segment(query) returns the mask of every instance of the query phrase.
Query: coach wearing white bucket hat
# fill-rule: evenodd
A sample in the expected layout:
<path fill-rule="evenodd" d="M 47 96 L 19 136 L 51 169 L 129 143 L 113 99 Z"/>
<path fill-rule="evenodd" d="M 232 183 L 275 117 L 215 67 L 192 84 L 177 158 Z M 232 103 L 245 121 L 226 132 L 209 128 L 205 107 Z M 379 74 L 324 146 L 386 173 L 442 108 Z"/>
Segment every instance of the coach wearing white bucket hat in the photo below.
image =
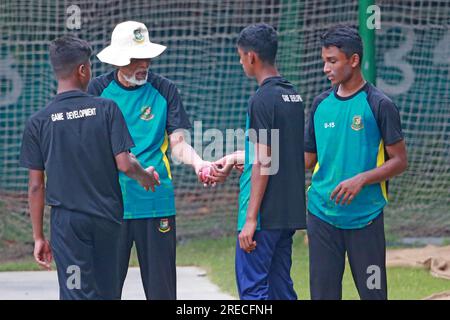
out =
<path fill-rule="evenodd" d="M 126 277 L 132 245 L 136 244 L 142 279 L 147 299 L 176 299 L 176 278 L 175 255 L 176 242 L 175 227 L 175 203 L 170 166 L 166 153 L 170 144 L 172 155 L 178 160 L 193 167 L 197 175 L 201 176 L 201 169 L 212 165 L 202 160 L 190 145 L 185 142 L 182 129 L 190 129 L 190 124 L 176 86 L 169 80 L 149 70 L 151 59 L 160 55 L 167 47 L 150 42 L 147 28 L 143 23 L 128 21 L 117 25 L 112 33 L 111 44 L 98 54 L 98 58 L 103 62 L 116 66 L 116 70 L 91 80 L 88 90 L 91 94 L 112 99 L 117 103 L 123 114 L 136 146 L 131 150 L 143 166 L 152 165 L 159 174 L 161 185 L 152 193 L 142 192 L 138 184 L 124 175 L 119 176 L 124 202 L 124 218 L 122 226 L 119 251 L 120 281 L 122 288 Z M 118 298 L 122 295 L 119 291 Z"/>
<path fill-rule="evenodd" d="M 132 21 L 128 21 L 118 24 L 115 28 L 112 34 L 111 41 L 111 45 L 102 50 L 97 56 L 102 62 L 121 67 L 130 64 L 132 58 L 139 59 L 143 59 L 154 58 L 158 56 L 166 50 L 166 46 L 150 42 L 148 31 L 145 25 L 141 23 Z"/>

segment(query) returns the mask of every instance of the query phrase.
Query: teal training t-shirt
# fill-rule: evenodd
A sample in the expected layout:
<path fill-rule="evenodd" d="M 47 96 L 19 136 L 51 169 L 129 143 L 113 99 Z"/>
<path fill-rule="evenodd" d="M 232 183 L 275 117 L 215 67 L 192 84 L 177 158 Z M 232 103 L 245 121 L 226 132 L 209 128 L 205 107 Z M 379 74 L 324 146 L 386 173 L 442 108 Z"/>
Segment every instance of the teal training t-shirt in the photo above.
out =
<path fill-rule="evenodd" d="M 348 97 L 340 97 L 337 93 L 337 88 L 331 89 L 316 97 L 313 103 L 305 135 L 305 152 L 317 153 L 317 163 L 313 173 L 311 185 L 308 191 L 308 211 L 331 225 L 344 229 L 354 229 L 361 228 L 367 225 L 381 213 L 388 200 L 388 188 L 387 181 L 365 186 L 349 205 L 336 204 L 335 200 L 330 200 L 330 195 L 339 183 L 360 173 L 379 167 L 387 160 L 386 145 L 391 145 L 403 139 L 399 112 L 394 103 L 378 89 L 367 82 L 358 92 Z"/>
<path fill-rule="evenodd" d="M 304 128 L 304 106 L 300 96 L 291 83 L 280 76 L 266 78 L 249 101 L 246 125 L 244 170 L 240 178 L 239 210 L 238 217 L 238 230 L 242 230 L 246 220 L 251 191 L 251 177 L 255 155 L 255 149 L 256 143 L 269 146 L 272 153 L 268 181 L 258 214 L 258 222 L 257 229 L 302 229 L 306 227 L 304 160 L 303 140 Z"/>
<path fill-rule="evenodd" d="M 251 188 L 251 175 L 253 163 L 255 158 L 254 154 L 255 150 L 255 146 L 253 142 L 249 138 L 248 132 L 249 128 L 249 118 L 247 113 L 246 119 L 245 142 L 245 156 L 244 169 L 240 177 L 239 184 L 240 184 L 239 201 L 238 222 L 237 229 L 238 231 L 242 230 L 246 221 L 247 212 L 250 198 Z M 257 230 L 260 230 L 260 213 L 258 213 L 257 222 Z"/>
<path fill-rule="evenodd" d="M 168 136 L 177 129 L 190 129 L 190 124 L 175 85 L 167 79 L 151 72 L 148 75 L 148 81 L 144 85 L 133 87 L 124 87 L 117 79 L 117 70 L 107 74 L 93 79 L 89 85 L 88 92 L 94 95 L 112 99 L 119 107 L 122 112 L 131 135 L 136 145 L 131 151 L 143 167 L 153 166 L 160 176 L 161 185 L 155 188 L 155 192 L 147 191 L 140 186 L 138 182 L 121 173 L 119 177 L 124 203 L 124 219 L 129 219 L 162 217 L 175 215 L 175 206 L 174 191 L 169 161 L 166 153 L 169 145 Z"/>

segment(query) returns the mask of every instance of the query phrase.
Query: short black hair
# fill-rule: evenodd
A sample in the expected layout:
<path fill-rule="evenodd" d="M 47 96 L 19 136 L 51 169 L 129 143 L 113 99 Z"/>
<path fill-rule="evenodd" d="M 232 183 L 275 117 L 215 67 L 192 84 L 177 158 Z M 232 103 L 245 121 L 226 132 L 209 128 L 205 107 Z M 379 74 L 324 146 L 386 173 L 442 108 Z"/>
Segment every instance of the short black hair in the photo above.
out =
<path fill-rule="evenodd" d="M 273 65 L 275 62 L 276 55 L 278 47 L 278 38 L 276 30 L 271 26 L 264 23 L 260 23 L 248 26 L 241 31 L 237 41 L 237 46 L 246 52 L 253 51 L 257 54 L 262 61 Z"/>
<path fill-rule="evenodd" d="M 358 54 L 360 61 L 360 66 L 363 58 L 363 45 L 362 40 L 357 30 L 351 26 L 345 25 L 338 25 L 331 28 L 324 33 L 320 36 L 322 47 L 327 48 L 331 46 L 334 46 L 338 48 L 349 58 L 354 54 Z"/>
<path fill-rule="evenodd" d="M 92 54 L 92 49 L 88 43 L 88 42 L 72 35 L 66 35 L 52 41 L 49 48 L 50 54 L 50 60 L 54 71 L 57 78 L 64 78 L 69 76 L 77 66 L 88 61 Z"/>

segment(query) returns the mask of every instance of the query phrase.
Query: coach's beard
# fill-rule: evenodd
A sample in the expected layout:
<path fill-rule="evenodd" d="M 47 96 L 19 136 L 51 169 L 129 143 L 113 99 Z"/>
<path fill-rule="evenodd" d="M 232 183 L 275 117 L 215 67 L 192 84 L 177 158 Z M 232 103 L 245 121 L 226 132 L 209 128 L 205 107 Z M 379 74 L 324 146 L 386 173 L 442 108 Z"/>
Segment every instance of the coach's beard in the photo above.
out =
<path fill-rule="evenodd" d="M 148 71 L 146 70 L 138 70 L 130 77 L 129 77 L 124 74 L 122 74 L 122 75 L 126 81 L 135 86 L 139 86 L 145 84 L 147 81 L 148 75 Z M 145 78 L 140 80 L 136 78 L 136 76 L 138 73 L 142 73 L 145 72 Z"/>

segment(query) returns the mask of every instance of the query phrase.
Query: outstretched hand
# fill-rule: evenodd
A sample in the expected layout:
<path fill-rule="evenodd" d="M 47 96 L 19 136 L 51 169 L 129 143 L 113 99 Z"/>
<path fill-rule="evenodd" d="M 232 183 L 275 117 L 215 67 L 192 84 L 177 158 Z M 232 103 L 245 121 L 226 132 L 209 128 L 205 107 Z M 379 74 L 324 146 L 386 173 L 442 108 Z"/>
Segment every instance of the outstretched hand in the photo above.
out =
<path fill-rule="evenodd" d="M 209 176 L 213 174 L 215 169 L 215 168 L 211 162 L 207 161 L 202 161 L 201 163 L 196 166 L 195 165 L 195 170 L 199 183 L 203 183 L 204 187 L 211 186 L 215 186 L 215 182 L 213 185 L 213 181 L 210 181 Z"/>
<path fill-rule="evenodd" d="M 209 163 L 209 164 L 202 167 L 199 171 L 197 175 L 199 180 L 199 182 L 203 183 L 205 187 L 210 186 L 214 187 L 217 183 L 220 183 L 225 181 L 227 176 L 223 171 L 222 169 L 218 167 L 215 163 Z"/>
<path fill-rule="evenodd" d="M 243 168 L 243 164 L 237 163 L 236 154 L 234 153 L 225 156 L 215 162 L 203 161 L 198 165 L 196 167 L 196 173 L 198 177 L 199 182 L 203 183 L 205 187 L 208 186 L 214 186 L 218 183 L 224 183 L 230 174 L 233 168 L 235 168 L 241 172 L 242 172 Z"/>
<path fill-rule="evenodd" d="M 235 163 L 234 168 L 240 172 L 241 173 L 243 172 L 244 168 L 244 164 L 236 164 Z"/>
<path fill-rule="evenodd" d="M 218 160 L 214 162 L 217 168 L 217 182 L 224 182 L 226 179 L 230 174 L 233 168 L 234 168 L 241 172 L 243 171 L 243 164 L 237 163 L 237 159 L 234 153 L 225 156 Z"/>

